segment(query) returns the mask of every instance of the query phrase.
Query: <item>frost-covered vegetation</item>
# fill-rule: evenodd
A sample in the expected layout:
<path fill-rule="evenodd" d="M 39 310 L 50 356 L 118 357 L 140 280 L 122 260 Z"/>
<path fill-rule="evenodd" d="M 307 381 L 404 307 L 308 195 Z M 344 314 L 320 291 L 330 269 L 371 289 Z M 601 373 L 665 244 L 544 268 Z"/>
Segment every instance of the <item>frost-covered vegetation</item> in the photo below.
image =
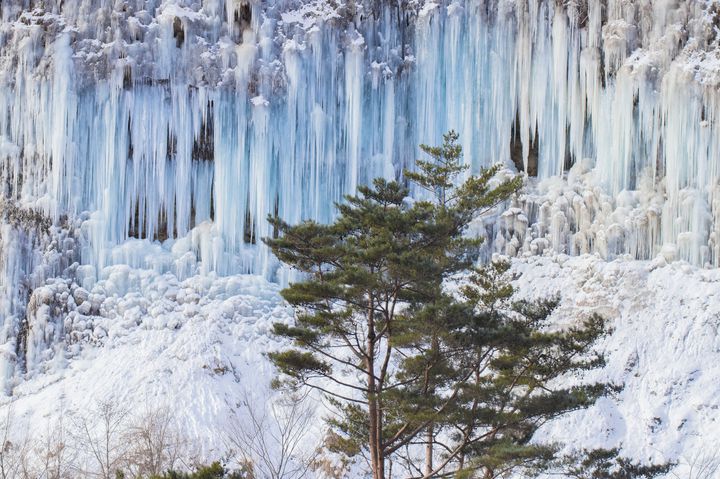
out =
<path fill-rule="evenodd" d="M 131 479 L 289 479 L 306 477 L 308 473 L 323 466 L 319 453 L 304 455 L 299 449 L 299 442 L 307 437 L 307 427 L 311 418 L 307 405 L 298 400 L 274 408 L 271 418 L 255 409 L 259 405 L 246 403 L 253 420 L 243 427 L 216 431 L 217 436 L 228 445 L 223 462 L 234 464 L 234 470 L 218 461 L 204 466 L 192 438 L 182 436 L 177 429 L 176 416 L 179 412 L 169 408 L 147 410 L 139 415 L 118 403 L 98 402 L 85 411 L 68 415 L 61 414 L 44 429 L 19 433 L 12 429 L 16 426 L 12 407 L 0 423 L 0 479 L 61 479 L 70 478 Z"/>

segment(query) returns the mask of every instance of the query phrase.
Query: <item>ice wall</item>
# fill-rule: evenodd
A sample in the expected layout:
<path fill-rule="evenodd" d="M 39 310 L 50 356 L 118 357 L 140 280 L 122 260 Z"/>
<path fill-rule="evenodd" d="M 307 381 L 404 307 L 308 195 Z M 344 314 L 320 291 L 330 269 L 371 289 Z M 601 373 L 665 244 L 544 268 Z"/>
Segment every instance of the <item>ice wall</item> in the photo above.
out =
<path fill-rule="evenodd" d="M 49 218 L 56 232 L 71 223 L 78 285 L 100 278 L 106 265 L 120 264 L 171 272 L 181 278 L 200 272 L 274 274 L 273 260 L 258 239 L 274 234 L 264 219 L 275 212 L 292 223 L 304 218 L 331 219 L 334 201 L 376 176 L 398 178 L 418 155 L 418 143 L 438 143 L 449 128 L 459 131 L 472 172 L 497 162 L 528 172 L 528 188 L 501 217 L 484 225 L 490 249 L 511 254 L 596 252 L 607 258 L 627 253 L 641 259 L 658 255 L 716 267 L 720 261 L 720 163 L 718 5 L 717 0 L 619 0 L 560 2 L 533 0 L 260 1 L 232 0 L 4 0 L 0 6 L 0 187 L 5 204 Z M 40 242 L 27 239 L 33 227 L 3 220 L 1 298 L 8 339 L 21 333 L 31 292 L 43 282 L 24 289 L 18 285 L 44 262 L 36 258 Z M 151 242 L 162 242 L 162 255 Z"/>

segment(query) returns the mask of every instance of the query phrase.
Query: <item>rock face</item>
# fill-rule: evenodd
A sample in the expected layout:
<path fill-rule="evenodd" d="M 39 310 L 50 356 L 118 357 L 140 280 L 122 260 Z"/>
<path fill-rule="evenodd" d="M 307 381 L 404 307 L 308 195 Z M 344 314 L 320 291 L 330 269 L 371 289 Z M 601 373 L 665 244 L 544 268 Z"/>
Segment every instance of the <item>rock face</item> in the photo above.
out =
<path fill-rule="evenodd" d="M 458 130 L 472 172 L 497 162 L 528 173 L 528 189 L 502 212 L 479 223 L 477 232 L 488 237 L 487 251 L 518 255 L 597 253 L 608 260 L 624 253 L 643 260 L 657 256 L 717 267 L 720 260 L 720 206 L 719 45 L 720 4 L 713 0 L 622 0 L 561 2 L 516 0 L 280 0 L 276 1 L 214 0 L 7 0 L 0 7 L 0 187 L 6 211 L 25 211 L 26 222 L 2 214 L 0 309 L 10 361 L 32 370 L 26 359 L 30 338 L 62 338 L 64 323 L 49 305 L 27 308 L 34 291 L 54 276 L 89 291 L 113 264 L 171 274 L 180 280 L 193 275 L 256 273 L 280 281 L 282 273 L 258 239 L 273 234 L 264 218 L 274 212 L 292 223 L 304 218 L 331 219 L 334 201 L 377 176 L 397 179 L 419 154 L 417 144 L 439 142 L 444 131 Z M 51 335 L 27 329 L 29 317 L 54 326 Z M 45 225 L 40 232 L 32 218 L 38 217 Z"/>

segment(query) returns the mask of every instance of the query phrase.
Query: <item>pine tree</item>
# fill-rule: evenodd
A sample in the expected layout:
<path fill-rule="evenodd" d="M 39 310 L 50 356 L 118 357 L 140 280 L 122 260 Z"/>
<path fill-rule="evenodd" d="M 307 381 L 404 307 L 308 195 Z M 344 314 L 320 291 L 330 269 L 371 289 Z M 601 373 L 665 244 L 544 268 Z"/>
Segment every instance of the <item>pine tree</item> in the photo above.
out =
<path fill-rule="evenodd" d="M 603 318 L 594 314 L 570 328 L 559 330 L 550 328 L 549 318 L 558 303 L 555 299 L 533 302 L 512 302 L 513 289 L 505 277 L 511 265 L 502 260 L 474 270 L 461 290 L 464 311 L 454 307 L 445 316 L 442 346 L 445 356 L 453 356 L 452 366 L 446 373 L 450 381 L 461 385 L 456 398 L 436 426 L 439 430 L 437 442 L 444 452 L 442 461 L 430 472 L 418 477 L 436 477 L 450 469 L 458 477 L 482 477 L 486 479 L 498 477 L 515 468 L 539 470 L 553 465 L 555 446 L 530 443 L 538 428 L 547 421 L 568 412 L 588 407 L 599 397 L 611 390 L 607 384 L 592 382 L 569 386 L 556 386 L 556 380 L 571 373 L 576 374 L 604 365 L 604 357 L 591 351 L 598 338 L 607 333 Z"/>
<path fill-rule="evenodd" d="M 509 312 L 500 307 L 508 301 L 513 289 L 498 280 L 505 266 L 474 270 L 460 297 L 447 289 L 447 279 L 472 270 L 479 256 L 481 240 L 465 236 L 469 223 L 480 214 L 503 202 L 519 189 L 523 180 L 518 176 L 491 186 L 500 167 L 489 168 L 455 186 L 464 171 L 457 134 L 449 132 L 442 147 L 421 147 L 432 159 L 418 162 L 416 172 L 405 172 L 405 178 L 432 193 L 432 200 L 409 202 L 408 188 L 397 182 L 378 179 L 338 205 L 338 219 L 328 226 L 309 221 L 292 226 L 275 217 L 269 218 L 280 237 L 264 240 L 281 261 L 304 273 L 303 279 L 282 291 L 283 297 L 297 309 L 294 325 L 275 324 L 275 334 L 294 340 L 294 347 L 268 355 L 285 378 L 278 385 L 315 388 L 325 393 L 339 412 L 331 420 L 335 449 L 350 455 L 360 453 L 368 458 L 374 479 L 385 479 L 393 460 L 418 477 L 438 477 L 452 473 L 483 473 L 487 478 L 506 467 L 525 462 L 537 463 L 553 454 L 551 449 L 527 445 L 538 424 L 563 412 L 588 405 L 602 392 L 602 384 L 548 392 L 548 382 L 564 373 L 597 366 L 599 359 L 586 357 L 595 339 L 603 333 L 602 321 L 596 318 L 569 332 L 546 332 L 544 323 L 551 309 L 549 305 L 519 305 Z M 424 451 L 424 471 L 414 466 Z"/>

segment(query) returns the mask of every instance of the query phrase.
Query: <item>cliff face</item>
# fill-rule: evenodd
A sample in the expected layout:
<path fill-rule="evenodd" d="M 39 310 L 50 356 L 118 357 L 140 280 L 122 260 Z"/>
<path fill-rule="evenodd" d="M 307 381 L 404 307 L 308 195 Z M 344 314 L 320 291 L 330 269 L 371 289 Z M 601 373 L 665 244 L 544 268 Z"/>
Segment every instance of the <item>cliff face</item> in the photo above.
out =
<path fill-rule="evenodd" d="M 374 176 L 397 177 L 405 166 L 412 166 L 419 143 L 436 143 L 447 129 L 459 130 L 472 171 L 497 162 L 529 172 L 550 200 L 525 197 L 514 206 L 523 211 L 508 224 L 491 232 L 495 250 L 516 254 L 550 248 L 568 253 L 597 252 L 608 258 L 625 252 L 639 258 L 653 257 L 666 245 L 666 253 L 702 266 L 720 261 L 718 237 L 718 3 L 713 1 L 277 1 L 277 2 L 155 0 L 156 1 L 3 2 L 0 46 L 0 149 L 4 197 L 44 212 L 56 222 L 65 214 L 72 220 L 86 210 L 92 217 L 82 261 L 100 268 L 113 263 L 112 248 L 130 238 L 184 238 L 196 225 L 211 221 L 215 241 L 223 244 L 195 246 L 206 269 L 224 273 L 250 271 L 268 274 L 272 268 L 263 250 L 246 258 L 237 257 L 259 237 L 269 234 L 265 216 L 274 210 L 292 222 L 308 217 L 326 220 L 332 215 L 332 203 Z M 546 182 L 576 168 L 571 180 L 580 180 L 559 204 Z"/>

